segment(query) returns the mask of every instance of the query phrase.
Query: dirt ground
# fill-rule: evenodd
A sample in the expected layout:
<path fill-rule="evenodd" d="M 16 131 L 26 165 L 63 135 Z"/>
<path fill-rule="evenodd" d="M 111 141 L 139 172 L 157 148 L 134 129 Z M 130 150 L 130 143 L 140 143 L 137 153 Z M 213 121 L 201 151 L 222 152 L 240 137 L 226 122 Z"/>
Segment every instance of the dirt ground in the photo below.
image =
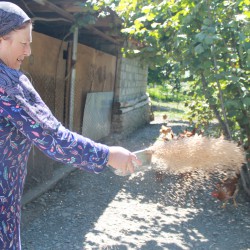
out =
<path fill-rule="evenodd" d="M 185 175 L 167 173 L 162 179 L 157 178 L 157 174 L 153 166 L 147 171 L 138 173 L 125 177 L 117 176 L 108 170 L 101 174 L 95 175 L 76 170 L 62 180 L 52 189 L 24 207 L 22 213 L 22 250 L 53 250 L 100 249 L 140 249 L 147 250 L 168 249 L 172 250 L 189 249 L 205 250 L 209 249 L 242 250 L 250 249 L 250 199 L 241 188 L 237 197 L 238 208 L 235 208 L 230 201 L 225 209 L 221 209 L 221 203 L 213 198 L 211 194 L 215 184 L 221 177 L 220 173 L 215 173 L 211 176 L 200 172 L 195 172 Z M 140 129 L 127 138 L 116 143 L 133 151 L 143 149 L 153 144 L 159 135 L 159 131 L 163 121 L 159 117 L 148 125 Z M 172 127 L 175 133 L 184 129 L 189 124 L 181 121 L 169 121 L 168 125 Z"/>

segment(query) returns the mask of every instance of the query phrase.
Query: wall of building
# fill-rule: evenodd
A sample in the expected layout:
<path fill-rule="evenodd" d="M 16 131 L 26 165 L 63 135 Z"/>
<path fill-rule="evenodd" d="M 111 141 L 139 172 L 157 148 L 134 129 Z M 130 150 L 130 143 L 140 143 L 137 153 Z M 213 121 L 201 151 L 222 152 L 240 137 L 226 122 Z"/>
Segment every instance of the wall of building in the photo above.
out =
<path fill-rule="evenodd" d="M 63 57 L 63 51 L 67 49 L 67 43 L 61 41 L 39 33 L 33 31 L 32 53 L 30 57 L 25 60 L 22 66 L 22 70 L 29 76 L 35 88 L 52 111 L 59 120 L 63 121 L 64 102 L 65 80 L 64 81 L 65 73 L 66 61 Z"/>
<path fill-rule="evenodd" d="M 149 100 L 146 94 L 147 80 L 147 66 L 141 64 L 139 60 L 135 59 L 127 59 L 113 56 L 83 45 L 79 44 L 78 49 L 76 67 L 75 96 L 74 94 L 74 122 L 73 130 L 79 133 L 82 133 L 82 125 L 86 98 L 88 93 L 101 92 L 114 92 L 114 103 L 112 113 L 111 132 L 121 137 L 127 135 L 141 126 L 149 122 Z M 56 117 L 64 125 L 68 127 L 69 118 L 70 96 L 70 71 L 72 66 L 71 57 L 71 44 L 47 36 L 39 33 L 33 32 L 32 55 L 25 62 L 22 69 L 31 80 L 35 88 Z M 31 151 L 28 164 L 28 173 L 25 188 L 25 192 L 40 186 L 53 178 L 57 171 L 66 167 L 50 159 L 34 147 Z"/>
<path fill-rule="evenodd" d="M 140 59 L 134 58 L 124 58 L 120 56 L 118 59 L 117 68 L 117 73 L 115 93 L 115 101 L 123 102 L 133 100 L 145 94 L 146 93 L 147 85 L 147 81 L 148 69 L 147 65 L 144 64 L 140 62 Z"/>
<path fill-rule="evenodd" d="M 70 74 L 71 66 L 70 61 L 71 44 L 59 40 L 33 31 L 32 53 L 30 57 L 25 60 L 22 69 L 29 78 L 36 89 L 57 119 L 68 128 L 69 120 L 69 108 L 71 104 L 70 99 Z M 79 133 L 82 133 L 82 128 L 83 116 L 86 98 L 88 93 L 93 92 L 107 92 L 114 91 L 116 68 L 116 57 L 96 50 L 78 43 L 78 50 L 76 66 L 76 78 L 75 85 L 73 130 Z M 33 146 L 31 151 L 28 163 L 28 173 L 25 187 L 25 191 L 40 185 L 53 177 L 55 171 L 65 166 L 49 158 Z"/>
<path fill-rule="evenodd" d="M 66 61 L 63 57 L 63 52 L 67 47 L 67 43 L 33 31 L 32 53 L 30 57 L 25 60 L 22 66 L 22 69 L 29 78 L 35 88 L 49 108 L 59 121 L 63 122 L 64 112 L 64 91 L 65 83 L 64 79 L 65 73 Z M 50 159 L 37 149 L 33 147 L 30 153 L 28 164 L 28 174 L 26 180 L 25 191 L 33 188 L 45 182 L 53 176 L 54 171 L 61 167 L 61 165 Z"/>
<path fill-rule="evenodd" d="M 150 121 L 150 112 L 149 99 L 146 94 L 147 84 L 148 69 L 147 65 L 143 64 L 138 58 L 123 58 L 121 55 L 118 59 L 117 68 L 117 75 L 115 89 L 114 107 L 113 111 L 112 122 L 112 132 L 120 136 L 125 136 L 142 126 Z"/>
<path fill-rule="evenodd" d="M 82 126 L 84 111 L 85 104 L 88 93 L 99 92 L 113 92 L 114 90 L 116 69 L 116 57 L 91 48 L 84 45 L 78 44 L 78 50 L 76 68 L 75 103 L 74 104 L 74 130 L 81 134 L 82 130 Z M 97 109 L 102 107 L 96 107 Z"/>

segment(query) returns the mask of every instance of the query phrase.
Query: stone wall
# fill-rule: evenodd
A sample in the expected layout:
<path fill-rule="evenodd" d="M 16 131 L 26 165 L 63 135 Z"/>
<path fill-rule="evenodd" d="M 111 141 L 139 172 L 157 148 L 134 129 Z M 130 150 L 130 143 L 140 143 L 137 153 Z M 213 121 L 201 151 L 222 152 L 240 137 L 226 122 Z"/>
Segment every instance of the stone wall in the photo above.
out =
<path fill-rule="evenodd" d="M 115 136 L 123 137 L 128 135 L 140 127 L 141 127 L 146 124 L 149 123 L 150 119 L 148 114 L 150 113 L 149 105 L 144 105 L 144 106 L 134 109 L 125 113 L 119 114 L 113 114 L 112 125 L 112 132 L 113 132 Z"/>
<path fill-rule="evenodd" d="M 146 93 L 147 85 L 148 68 L 147 65 L 142 64 L 139 59 L 132 58 L 132 59 L 120 57 L 118 57 L 117 64 L 117 70 L 115 94 L 115 101 L 122 102 L 129 101 L 137 98 L 145 94 Z"/>
<path fill-rule="evenodd" d="M 132 132 L 150 121 L 150 115 L 149 98 L 146 94 L 147 84 L 148 69 L 147 65 L 141 63 L 139 59 L 131 58 L 125 58 L 121 57 L 118 57 L 117 64 L 117 72 L 115 90 L 115 94 L 113 111 L 112 120 L 112 132 L 120 136 L 126 135 Z"/>

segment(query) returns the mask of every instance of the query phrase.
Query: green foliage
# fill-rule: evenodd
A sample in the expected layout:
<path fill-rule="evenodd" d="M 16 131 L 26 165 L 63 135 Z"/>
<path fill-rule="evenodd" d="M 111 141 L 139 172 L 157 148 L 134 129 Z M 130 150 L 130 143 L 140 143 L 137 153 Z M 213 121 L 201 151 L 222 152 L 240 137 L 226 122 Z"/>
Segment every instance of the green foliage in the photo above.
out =
<path fill-rule="evenodd" d="M 194 89 L 190 89 L 184 93 L 190 98 L 187 98 L 185 102 L 185 106 L 189 108 L 188 115 L 190 123 L 191 122 L 195 122 L 200 127 L 205 129 L 209 124 L 209 122 L 213 121 L 215 117 L 215 116 L 210 108 L 208 103 L 206 99 L 202 94 L 202 90 L 199 85 L 195 85 L 197 86 L 194 86 Z"/>
<path fill-rule="evenodd" d="M 78 1 L 78 3 L 76 2 L 82 9 L 82 11 L 74 15 L 75 19 L 75 21 L 71 28 L 71 32 L 73 32 L 76 26 L 77 27 L 79 28 L 95 24 L 97 20 L 99 17 L 103 17 L 111 14 L 107 4 L 105 4 L 105 1 L 98 1 L 92 0 L 88 0 L 86 1 Z"/>
<path fill-rule="evenodd" d="M 155 87 L 157 88 L 148 88 L 147 91 L 151 99 L 161 101 L 166 101 L 166 94 L 165 96 L 166 91 L 165 88 L 162 92 L 162 88 L 164 87 L 160 86 Z"/>
<path fill-rule="evenodd" d="M 175 90 L 180 90 L 181 88 L 181 84 L 180 82 L 181 78 L 179 69 L 181 64 L 168 61 L 165 65 L 156 65 L 153 67 L 149 68 L 148 78 L 148 82 L 151 83 L 153 83 L 155 85 L 164 85 L 168 84 L 169 86 Z"/>
<path fill-rule="evenodd" d="M 173 88 L 168 85 L 156 85 L 150 84 L 150 85 L 147 89 L 147 91 L 151 99 L 155 101 L 168 102 L 182 102 L 186 100 L 185 96 L 180 92 L 177 90 Z"/>
<path fill-rule="evenodd" d="M 124 19 L 124 34 L 139 41 L 143 46 L 134 49 L 128 48 L 124 50 L 127 54 L 136 53 L 149 63 L 151 68 L 150 81 L 156 83 L 171 84 L 171 80 L 178 80 L 179 83 L 188 82 L 190 91 L 187 93 L 191 101 L 187 102 L 192 111 L 189 119 L 198 119 L 200 123 L 209 123 L 214 117 L 218 120 L 224 133 L 228 137 L 243 140 L 249 147 L 250 143 L 250 107 L 249 103 L 250 93 L 249 75 L 250 55 L 250 32 L 249 19 L 250 15 L 249 6 L 249 0 L 228 1 L 214 0 L 199 1 L 195 0 L 159 0 L 153 1 L 145 0 L 111 1 L 117 6 L 116 12 Z M 171 67 L 176 64 L 179 67 Z"/>
<path fill-rule="evenodd" d="M 249 8 L 250 4 L 249 0 L 176 0 L 105 0 L 93 1 L 88 0 L 84 5 L 89 6 L 99 14 L 105 15 L 111 7 L 123 19 L 123 35 L 138 41 L 139 47 L 123 47 L 124 56 L 139 56 L 150 65 L 149 80 L 153 85 L 162 84 L 162 88 L 156 89 L 149 89 L 150 94 L 156 98 L 168 98 L 171 91 L 180 91 L 183 84 L 188 84 L 189 91 L 187 91 L 185 97 L 189 97 L 185 104 L 191 108 L 190 120 L 195 119 L 202 124 L 209 123 L 215 118 L 219 121 L 222 130 L 227 137 L 243 141 L 250 148 L 250 86 L 249 82 L 250 64 L 250 27 L 249 23 L 250 13 Z M 90 15 L 97 17 L 90 10 Z"/>

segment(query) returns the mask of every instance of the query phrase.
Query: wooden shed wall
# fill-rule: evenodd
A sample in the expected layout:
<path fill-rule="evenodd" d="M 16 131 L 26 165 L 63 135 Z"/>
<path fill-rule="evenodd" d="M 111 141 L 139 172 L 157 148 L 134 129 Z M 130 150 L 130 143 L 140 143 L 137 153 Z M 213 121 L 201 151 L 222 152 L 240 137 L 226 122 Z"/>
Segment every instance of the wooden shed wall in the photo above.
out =
<path fill-rule="evenodd" d="M 104 92 L 113 91 L 115 82 L 116 62 L 116 57 L 107 54 L 88 47 L 80 44 L 79 43 L 78 48 L 76 68 L 76 77 L 74 111 L 74 130 L 81 133 L 82 129 L 82 125 L 84 110 L 86 99 L 88 93 L 97 92 Z"/>
<path fill-rule="evenodd" d="M 63 59 L 63 50 L 66 48 L 67 44 L 61 41 L 39 33 L 33 32 L 32 53 L 30 57 L 25 60 L 22 69 L 24 72 L 30 79 L 34 87 L 59 121 L 63 122 L 64 110 L 63 108 L 64 104 L 64 77 L 66 64 L 66 60 Z M 54 172 L 60 165 L 50 159 L 37 149 L 33 147 L 30 154 L 28 164 L 28 171 L 25 188 L 25 191 L 40 185 L 51 178 Z"/>
<path fill-rule="evenodd" d="M 32 53 L 30 57 L 25 60 L 22 69 L 30 77 L 35 88 L 52 111 L 57 118 L 63 123 L 64 92 L 65 84 L 65 74 L 66 60 L 63 59 L 63 52 L 67 47 L 67 43 L 61 41 L 39 33 L 33 32 Z"/>
<path fill-rule="evenodd" d="M 22 69 L 31 80 L 35 88 L 41 96 L 44 101 L 49 107 L 58 120 L 68 127 L 69 119 L 70 91 L 70 81 L 65 81 L 65 77 L 70 71 L 71 63 L 69 55 L 65 57 L 67 51 L 71 51 L 70 44 L 33 31 L 32 54 L 22 65 Z M 92 92 L 113 91 L 115 82 L 116 61 L 116 57 L 96 50 L 80 44 L 78 44 L 78 48 L 76 68 L 76 81 L 74 107 L 74 123 L 73 130 L 81 133 L 82 129 L 82 122 L 85 103 L 87 93 Z M 33 148 L 30 155 L 28 165 L 28 173 L 25 190 L 38 186 L 52 178 L 54 172 L 60 165 L 43 154 L 35 148 Z"/>

